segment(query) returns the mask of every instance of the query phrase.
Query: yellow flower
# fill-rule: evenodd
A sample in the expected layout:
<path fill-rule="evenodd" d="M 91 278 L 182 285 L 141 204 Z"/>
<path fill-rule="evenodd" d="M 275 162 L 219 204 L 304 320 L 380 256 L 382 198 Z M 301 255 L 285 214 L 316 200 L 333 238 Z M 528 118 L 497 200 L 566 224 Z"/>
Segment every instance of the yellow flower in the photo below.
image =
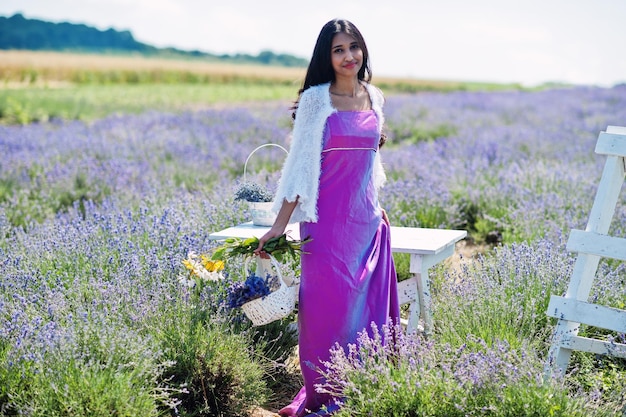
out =
<path fill-rule="evenodd" d="M 223 270 L 225 266 L 224 262 L 220 260 L 212 261 L 208 256 L 204 255 L 201 256 L 203 267 L 210 272 L 217 272 Z"/>
<path fill-rule="evenodd" d="M 184 264 L 185 268 L 191 271 L 193 275 L 194 271 L 194 265 L 190 260 L 186 259 L 181 262 Z"/>
<path fill-rule="evenodd" d="M 181 280 L 180 276 L 178 280 L 186 285 L 190 284 L 194 277 L 198 277 L 202 281 L 216 281 L 222 279 L 223 275 L 219 272 L 224 269 L 224 261 L 212 261 L 207 255 L 198 255 L 194 252 L 189 252 L 188 257 L 181 262 L 189 272 L 188 278 Z"/>

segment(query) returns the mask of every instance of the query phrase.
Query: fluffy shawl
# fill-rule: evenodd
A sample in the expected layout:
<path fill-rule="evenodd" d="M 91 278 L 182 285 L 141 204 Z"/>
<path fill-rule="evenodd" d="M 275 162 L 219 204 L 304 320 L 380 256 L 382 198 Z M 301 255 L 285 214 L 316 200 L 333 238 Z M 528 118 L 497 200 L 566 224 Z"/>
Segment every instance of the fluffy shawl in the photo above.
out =
<path fill-rule="evenodd" d="M 327 118 L 337 110 L 332 105 L 329 88 L 331 84 L 327 83 L 309 88 L 302 93 L 296 112 L 296 117 L 293 128 L 289 153 L 282 168 L 281 177 L 273 205 L 273 211 L 278 212 L 284 200 L 292 202 L 298 198 L 298 203 L 291 217 L 291 222 L 317 222 L 317 203 L 321 164 L 321 154 L 323 146 L 323 138 Z M 370 97 L 372 108 L 377 113 L 379 134 L 384 123 L 383 108 L 384 100 L 381 90 L 367 83 L 366 88 Z M 380 157 L 380 152 L 376 152 L 373 176 L 376 188 L 380 188 L 386 180 Z"/>

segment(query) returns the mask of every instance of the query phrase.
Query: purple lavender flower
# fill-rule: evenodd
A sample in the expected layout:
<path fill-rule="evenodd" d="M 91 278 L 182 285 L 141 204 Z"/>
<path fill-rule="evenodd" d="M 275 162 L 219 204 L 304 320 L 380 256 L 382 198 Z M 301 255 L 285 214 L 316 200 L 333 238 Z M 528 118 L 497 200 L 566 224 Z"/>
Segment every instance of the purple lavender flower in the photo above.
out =
<path fill-rule="evenodd" d="M 255 299 L 263 297 L 270 294 L 275 286 L 275 284 L 277 277 L 267 274 L 265 278 L 259 277 L 253 271 L 246 277 L 245 281 L 234 282 L 228 290 L 227 297 L 227 305 L 231 308 L 236 308 L 240 307 L 244 304 Z"/>
<path fill-rule="evenodd" d="M 279 103 L 252 110 L 242 107 L 171 114 L 157 112 L 109 117 L 92 123 L 60 122 L 0 127 L 0 364 L 11 379 L 63 368 L 67 359 L 79 364 L 113 364 L 123 370 L 137 365 L 138 373 L 150 376 L 144 386 L 152 388 L 163 365 L 162 340 L 165 323 L 182 323 L 202 313 L 226 325 L 235 313 L 225 305 L 226 289 L 217 286 L 203 289 L 198 299 L 176 282 L 182 260 L 191 250 L 210 251 L 214 243 L 207 237 L 213 232 L 246 220 L 247 205 L 232 198 L 251 147 L 270 142 L 288 146 L 290 119 L 289 104 Z M 352 366 L 330 367 L 356 396 L 367 388 L 347 376 L 349 369 L 373 385 L 389 383 L 389 392 L 401 392 L 410 385 L 418 395 L 430 382 L 415 375 L 449 377 L 450 390 L 488 386 L 490 377 L 500 385 L 536 380 L 536 358 L 544 353 L 552 327 L 544 312 L 551 294 L 563 294 L 573 267 L 574 256 L 564 249 L 570 228 L 585 229 L 605 159 L 593 153 L 598 134 L 609 125 L 623 125 L 626 118 L 626 85 L 609 88 L 582 87 L 534 92 L 388 94 L 385 111 L 391 139 L 381 151 L 389 182 L 378 195 L 395 226 L 465 228 L 475 237 L 493 230 L 502 232 L 502 245 L 451 270 L 445 264 L 431 270 L 435 333 L 432 339 L 410 338 L 396 345 L 396 352 L 379 346 L 373 332 L 343 353 L 334 352 L 333 364 L 348 363 Z M 621 309 L 626 295 L 626 269 L 621 263 L 602 260 L 591 295 L 599 303 Z M 248 179 L 262 186 L 275 185 L 285 153 L 269 149 L 255 159 L 257 169 Z M 626 236 L 626 209 L 621 195 L 610 229 L 611 236 Z M 376 360 L 397 357 L 405 370 L 400 381 L 385 379 L 393 371 Z M 610 392 L 596 385 L 598 407 L 608 407 Z M 601 336 L 624 343 L 624 335 L 603 332 Z M 614 391 L 619 392 L 624 383 L 612 380 Z M 59 381 L 47 375 L 50 385 Z M 262 293 L 260 284 L 251 292 Z M 604 376 L 585 380 L 603 381 Z"/>

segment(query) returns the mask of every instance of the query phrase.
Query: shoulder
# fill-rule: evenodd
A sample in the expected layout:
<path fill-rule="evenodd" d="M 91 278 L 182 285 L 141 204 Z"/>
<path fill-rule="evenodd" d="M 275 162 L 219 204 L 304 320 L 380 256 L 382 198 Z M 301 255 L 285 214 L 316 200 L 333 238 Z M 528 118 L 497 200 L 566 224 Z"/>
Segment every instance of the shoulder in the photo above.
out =
<path fill-rule="evenodd" d="M 365 85 L 372 100 L 380 104 L 381 106 L 384 102 L 384 95 L 382 91 L 379 88 L 372 84 L 368 83 L 365 84 Z"/>
<path fill-rule="evenodd" d="M 328 83 L 310 87 L 303 92 L 300 97 L 296 114 L 303 113 L 319 113 L 326 114 L 332 111 L 332 107 L 331 103 L 329 90 L 330 84 Z"/>
<path fill-rule="evenodd" d="M 323 101 L 329 94 L 330 83 L 322 84 L 310 87 L 301 94 L 301 100 Z"/>

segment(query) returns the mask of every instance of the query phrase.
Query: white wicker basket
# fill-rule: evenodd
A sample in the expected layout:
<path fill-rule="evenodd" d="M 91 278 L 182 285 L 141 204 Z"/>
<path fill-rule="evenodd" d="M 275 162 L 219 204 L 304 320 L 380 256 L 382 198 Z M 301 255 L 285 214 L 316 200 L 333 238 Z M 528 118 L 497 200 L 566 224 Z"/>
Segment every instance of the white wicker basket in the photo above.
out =
<path fill-rule="evenodd" d="M 242 308 L 247 317 L 251 320 L 254 326 L 261 326 L 283 318 L 287 316 L 294 310 L 298 295 L 299 285 L 293 281 L 291 285 L 287 285 L 280 270 L 280 266 L 276 259 L 270 256 L 270 261 L 273 268 L 274 272 L 278 277 L 280 282 L 280 288 L 263 297 L 258 298 L 243 304 Z M 256 275 L 263 276 L 268 273 L 272 274 L 271 268 L 267 268 L 267 263 L 260 258 L 257 258 L 257 268 Z"/>
<path fill-rule="evenodd" d="M 249 202 L 252 219 L 253 224 L 259 226 L 272 226 L 276 218 L 276 214 L 271 209 L 274 202 Z M 278 144 L 270 143 L 266 143 L 255 148 L 248 156 L 244 164 L 244 170 L 243 174 L 244 184 L 246 181 L 248 163 L 253 154 L 260 149 L 271 146 L 276 147 L 282 150 L 287 154 L 289 153 L 284 147 Z"/>

